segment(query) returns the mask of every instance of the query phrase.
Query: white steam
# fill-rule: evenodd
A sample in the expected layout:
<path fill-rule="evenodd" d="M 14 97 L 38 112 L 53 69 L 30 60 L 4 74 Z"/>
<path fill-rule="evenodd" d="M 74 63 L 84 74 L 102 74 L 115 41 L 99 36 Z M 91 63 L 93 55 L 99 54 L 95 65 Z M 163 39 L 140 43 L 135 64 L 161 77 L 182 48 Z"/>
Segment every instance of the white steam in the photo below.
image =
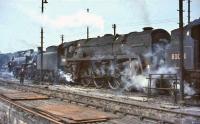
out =
<path fill-rule="evenodd" d="M 68 73 L 66 73 L 63 71 L 59 70 L 59 74 L 60 80 L 63 80 L 67 82 L 74 82 L 72 78 L 72 74 Z"/>
<path fill-rule="evenodd" d="M 138 59 L 133 61 L 129 63 L 130 65 L 126 67 L 122 73 L 123 74 L 122 78 L 121 78 L 125 86 L 125 89 L 134 89 L 140 91 L 144 91 L 144 87 L 148 87 L 148 82 L 147 75 L 149 74 L 176 74 L 176 70 L 174 67 L 170 67 L 165 64 L 165 57 L 166 55 L 165 50 L 170 46 L 165 44 L 167 44 L 167 41 L 166 40 L 162 40 L 162 42 L 158 44 L 154 44 L 153 46 L 153 50 L 151 52 L 151 50 L 143 55 L 144 59 L 148 61 L 149 65 L 148 63 L 146 70 L 143 71 L 142 68 L 140 57 L 138 57 Z M 152 80 L 152 87 L 155 87 L 155 85 L 156 79 Z M 156 75 L 155 79 L 160 77 L 160 75 Z"/>
<path fill-rule="evenodd" d="M 194 95 L 195 93 L 194 89 L 188 84 L 190 83 L 184 82 L 184 93 L 190 96 Z"/>
<path fill-rule="evenodd" d="M 144 54 L 144 59 L 151 63 L 149 65 L 148 63 L 146 70 L 142 71 L 140 72 L 142 73 L 138 73 L 140 68 L 143 68 L 137 63 L 141 63 L 140 60 L 135 60 L 129 63 L 129 66 L 126 66 L 122 73 L 121 74 L 121 79 L 124 84 L 124 89 L 126 90 L 130 90 L 134 89 L 140 91 L 144 91 L 144 87 L 148 87 L 148 80 L 147 78 L 149 74 L 156 74 L 152 76 L 154 77 L 152 78 L 157 78 L 151 80 L 152 86 L 154 88 L 156 87 L 156 83 L 157 79 L 161 78 L 161 75 L 159 74 L 164 74 L 164 76 L 163 78 L 170 78 L 164 83 L 169 83 L 165 86 L 172 86 L 175 81 L 176 80 L 172 80 L 175 78 L 173 74 L 177 74 L 177 78 L 179 79 L 178 73 L 176 69 L 176 68 L 171 65 L 167 65 L 167 63 L 165 63 L 166 53 L 165 51 L 171 46 L 169 45 L 168 45 L 166 40 L 162 40 L 161 43 L 155 44 L 153 46 L 153 50 L 152 52 L 148 52 Z M 194 89 L 186 82 L 184 82 L 185 90 L 184 88 L 184 93 L 188 95 L 194 95 L 195 93 Z M 179 83 L 177 86 L 178 90 L 180 87 Z M 152 60 L 151 62 L 149 61 Z"/>
<path fill-rule="evenodd" d="M 137 61 L 131 61 L 129 64 L 128 62 L 124 70 L 124 71 L 121 72 L 122 77 L 121 78 L 121 79 L 124 84 L 124 89 L 127 90 L 136 89 L 140 91 L 144 90 L 143 89 L 143 87 L 147 87 L 148 83 L 148 81 L 145 76 L 141 74 L 139 75 L 138 76 L 138 72 L 140 68 L 139 62 Z"/>
<path fill-rule="evenodd" d="M 0 73 L 0 77 L 4 79 L 14 79 L 14 77 L 13 72 L 3 71 L 1 72 Z"/>

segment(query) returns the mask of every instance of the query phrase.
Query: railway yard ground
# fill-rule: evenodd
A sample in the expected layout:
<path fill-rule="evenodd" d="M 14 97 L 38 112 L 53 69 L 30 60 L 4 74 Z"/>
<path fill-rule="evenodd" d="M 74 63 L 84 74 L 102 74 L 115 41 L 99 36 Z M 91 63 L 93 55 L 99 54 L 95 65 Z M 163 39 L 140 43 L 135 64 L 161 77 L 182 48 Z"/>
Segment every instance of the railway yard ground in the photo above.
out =
<path fill-rule="evenodd" d="M 183 124 L 200 124 L 200 108 L 197 106 L 185 105 L 187 106 L 182 106 L 173 103 L 173 99 L 169 96 L 159 96 L 148 98 L 146 94 L 129 92 L 116 91 L 105 89 L 96 89 L 92 87 L 88 88 L 83 87 L 79 86 L 61 85 L 36 85 L 31 82 L 33 81 L 25 81 L 24 85 L 20 85 L 18 80 L 14 79 L 6 79 L 0 78 L 0 123 L 5 124 L 13 123 L 14 124 L 42 124 L 57 123 L 61 124 L 70 123 L 89 123 L 112 124 L 152 124 L 156 123 Z"/>
<path fill-rule="evenodd" d="M 1 36 L 0 55 L 0 124 L 200 124 L 200 14 L 199 12 L 200 0 L 154 1 L 140 0 L 115 0 L 109 1 L 103 0 L 97 1 L 93 0 L 81 0 L 77 1 L 73 0 L 62 0 L 58 1 L 48 0 L 41 0 L 37 2 L 33 0 L 13 0 L 12 2 L 8 1 L 0 2 L 1 13 L 0 15 L 2 22 L 0 25 Z"/>

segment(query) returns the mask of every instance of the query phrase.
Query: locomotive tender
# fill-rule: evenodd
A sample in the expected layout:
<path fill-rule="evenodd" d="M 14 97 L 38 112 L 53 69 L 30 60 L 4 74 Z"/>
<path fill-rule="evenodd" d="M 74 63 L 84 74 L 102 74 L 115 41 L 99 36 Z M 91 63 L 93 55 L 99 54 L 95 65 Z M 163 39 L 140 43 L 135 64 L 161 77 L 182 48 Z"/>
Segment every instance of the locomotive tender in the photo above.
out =
<path fill-rule="evenodd" d="M 190 83 L 191 86 L 195 88 L 196 92 L 196 93 L 200 93 L 200 18 L 198 19 L 197 19 L 192 22 L 184 27 L 184 71 L 184 77 L 187 82 Z M 167 50 L 168 55 L 166 61 L 167 59 L 167 63 L 177 67 L 178 70 L 179 68 L 179 62 L 180 58 L 179 49 L 179 31 L 180 30 L 176 29 L 171 32 L 172 42 L 171 42 L 172 44 L 170 48 L 170 49 Z"/>

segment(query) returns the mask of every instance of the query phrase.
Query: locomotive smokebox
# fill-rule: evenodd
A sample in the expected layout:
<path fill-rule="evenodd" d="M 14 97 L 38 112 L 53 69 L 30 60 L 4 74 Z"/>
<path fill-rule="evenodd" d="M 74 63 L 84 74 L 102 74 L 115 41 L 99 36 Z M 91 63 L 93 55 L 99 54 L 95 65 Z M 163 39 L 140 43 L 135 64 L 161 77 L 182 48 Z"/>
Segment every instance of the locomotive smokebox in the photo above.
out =
<path fill-rule="evenodd" d="M 151 27 L 145 27 L 144 26 L 143 31 L 150 31 L 154 29 Z"/>

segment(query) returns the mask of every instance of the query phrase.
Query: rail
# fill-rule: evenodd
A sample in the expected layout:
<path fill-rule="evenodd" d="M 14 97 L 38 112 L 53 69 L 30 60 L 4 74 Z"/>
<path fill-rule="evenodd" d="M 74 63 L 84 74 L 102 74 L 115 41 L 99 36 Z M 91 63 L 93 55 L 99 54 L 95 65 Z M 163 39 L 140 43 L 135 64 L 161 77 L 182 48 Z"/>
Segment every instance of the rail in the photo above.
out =
<path fill-rule="evenodd" d="M 57 124 L 64 124 L 60 122 L 47 116 L 43 115 L 28 108 L 23 106 L 18 103 L 15 102 L 4 96 L 0 95 L 0 100 L 7 103 L 20 109 L 34 115 L 38 116 L 47 120 L 52 123 Z"/>
<path fill-rule="evenodd" d="M 10 82 L 5 82 L 10 85 L 8 87 L 13 86 L 13 88 L 25 90 L 47 95 L 69 101 L 70 102 L 79 104 L 83 104 L 87 106 L 93 106 L 91 107 L 101 108 L 106 111 L 108 111 L 126 114 L 131 115 L 138 117 L 142 120 L 144 119 L 157 121 L 158 122 L 168 123 L 171 124 L 175 123 L 172 119 L 170 120 L 166 118 L 169 118 L 164 116 L 171 114 L 174 115 L 180 119 L 180 117 L 189 117 L 200 118 L 200 115 L 179 111 L 170 110 L 166 109 L 149 106 L 142 104 L 138 104 L 134 102 L 123 101 L 119 100 L 102 97 L 91 96 L 86 94 L 81 94 L 74 92 L 58 90 L 55 90 L 43 88 L 39 86 L 21 85 Z M 158 118 L 157 116 L 153 116 L 154 114 L 152 113 L 161 114 L 163 118 Z M 146 114 L 142 113 L 142 111 L 145 111 Z M 116 108 L 120 108 L 121 109 L 116 109 Z"/>

